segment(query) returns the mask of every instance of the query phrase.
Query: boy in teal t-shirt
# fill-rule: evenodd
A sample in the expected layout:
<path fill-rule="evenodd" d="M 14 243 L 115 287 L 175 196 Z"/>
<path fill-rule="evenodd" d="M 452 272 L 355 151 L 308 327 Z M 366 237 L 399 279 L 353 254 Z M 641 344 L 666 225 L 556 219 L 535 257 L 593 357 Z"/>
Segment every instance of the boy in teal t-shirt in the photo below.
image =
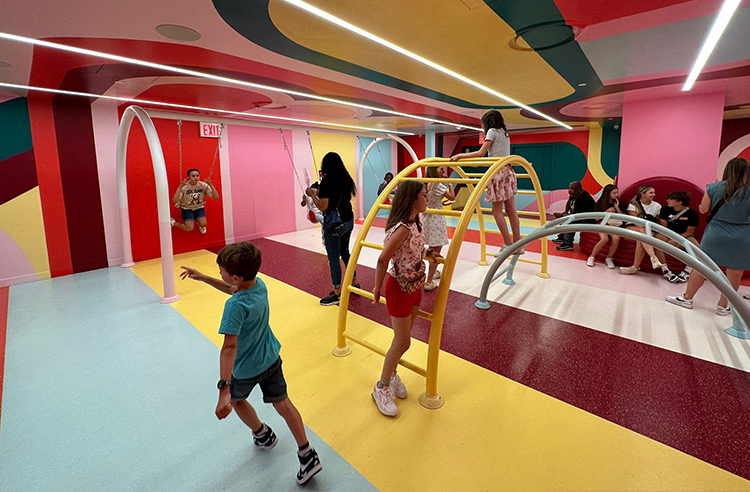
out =
<path fill-rule="evenodd" d="M 300 469 L 297 473 L 297 482 L 302 485 L 322 469 L 317 452 L 309 444 L 301 416 L 288 397 L 279 354 L 280 346 L 269 325 L 269 305 L 265 283 L 256 277 L 261 263 L 261 251 L 250 242 L 243 242 L 224 247 L 217 257 L 221 280 L 203 274 L 193 269 L 183 266 L 182 279 L 190 278 L 204 282 L 232 296 L 226 301 L 219 331 L 224 337 L 220 358 L 219 400 L 215 412 L 219 420 L 227 417 L 233 408 L 242 421 L 253 431 L 253 443 L 262 449 L 272 449 L 277 444 L 277 436 L 270 427 L 260 421 L 253 407 L 247 402 L 247 398 L 256 385 L 260 386 L 265 404 L 270 402 L 287 423 L 299 447 L 298 454 Z"/>

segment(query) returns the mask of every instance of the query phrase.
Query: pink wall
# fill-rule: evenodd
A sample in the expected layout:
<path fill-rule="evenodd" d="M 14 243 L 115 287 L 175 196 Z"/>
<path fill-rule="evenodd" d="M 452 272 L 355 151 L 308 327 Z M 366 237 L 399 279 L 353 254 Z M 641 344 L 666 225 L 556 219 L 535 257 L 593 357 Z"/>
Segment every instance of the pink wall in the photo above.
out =
<path fill-rule="evenodd" d="M 724 101 L 724 95 L 720 93 L 691 95 L 655 100 L 626 100 L 623 107 L 622 134 L 621 138 L 619 187 L 623 188 L 641 179 L 653 176 L 668 176 L 679 177 L 692 182 L 701 188 L 715 180 L 719 153 Z"/>
<path fill-rule="evenodd" d="M 231 166 L 232 211 L 233 216 L 235 241 L 242 241 L 296 230 L 295 215 L 294 176 L 278 130 L 239 126 L 232 126 L 229 136 L 229 151 Z"/>

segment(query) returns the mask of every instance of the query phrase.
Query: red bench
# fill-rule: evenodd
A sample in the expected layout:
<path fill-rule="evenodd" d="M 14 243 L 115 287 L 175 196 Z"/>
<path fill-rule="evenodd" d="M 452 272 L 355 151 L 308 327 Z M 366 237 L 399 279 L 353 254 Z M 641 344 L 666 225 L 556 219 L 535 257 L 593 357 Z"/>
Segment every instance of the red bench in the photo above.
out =
<path fill-rule="evenodd" d="M 666 206 L 666 196 L 669 192 L 678 190 L 689 191 L 692 195 L 690 208 L 697 210 L 705 191 L 699 188 L 692 183 L 678 178 L 664 177 L 652 177 L 637 182 L 620 191 L 620 200 L 621 208 L 624 214 L 628 204 L 641 185 L 648 185 L 654 187 L 656 194 L 655 200 L 663 206 Z M 625 238 L 621 238 L 619 246 L 613 258 L 614 263 L 619 266 L 630 266 L 633 262 L 636 245 L 635 241 Z M 599 240 L 598 233 L 582 232 L 579 245 L 583 252 L 590 255 L 595 245 Z M 666 257 L 669 268 L 674 272 L 680 272 L 685 264 L 668 255 Z M 706 225 L 705 218 L 706 214 L 701 214 L 699 223 L 695 231 L 695 236 L 700 240 Z M 649 257 L 646 254 L 640 266 L 643 271 L 653 271 Z M 602 248 L 596 259 L 602 262 L 607 255 L 611 241 Z"/>

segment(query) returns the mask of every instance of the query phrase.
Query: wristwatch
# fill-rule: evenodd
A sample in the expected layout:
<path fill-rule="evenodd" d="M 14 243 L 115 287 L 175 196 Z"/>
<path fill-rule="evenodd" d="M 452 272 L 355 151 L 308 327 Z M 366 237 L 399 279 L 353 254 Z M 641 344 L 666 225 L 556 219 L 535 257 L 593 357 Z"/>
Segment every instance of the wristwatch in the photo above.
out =
<path fill-rule="evenodd" d="M 228 380 L 224 380 L 220 379 L 217 384 L 217 388 L 220 390 L 229 385 L 230 381 Z"/>

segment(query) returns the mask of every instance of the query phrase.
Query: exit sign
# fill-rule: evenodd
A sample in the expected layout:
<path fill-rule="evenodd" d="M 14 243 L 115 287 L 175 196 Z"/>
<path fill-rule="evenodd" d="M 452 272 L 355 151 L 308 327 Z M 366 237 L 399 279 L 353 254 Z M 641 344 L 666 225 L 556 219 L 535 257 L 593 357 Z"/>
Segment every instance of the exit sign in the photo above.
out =
<path fill-rule="evenodd" d="M 220 128 L 220 124 L 208 123 L 200 122 L 199 126 L 200 128 L 200 136 L 202 137 L 215 138 L 219 137 Z"/>

